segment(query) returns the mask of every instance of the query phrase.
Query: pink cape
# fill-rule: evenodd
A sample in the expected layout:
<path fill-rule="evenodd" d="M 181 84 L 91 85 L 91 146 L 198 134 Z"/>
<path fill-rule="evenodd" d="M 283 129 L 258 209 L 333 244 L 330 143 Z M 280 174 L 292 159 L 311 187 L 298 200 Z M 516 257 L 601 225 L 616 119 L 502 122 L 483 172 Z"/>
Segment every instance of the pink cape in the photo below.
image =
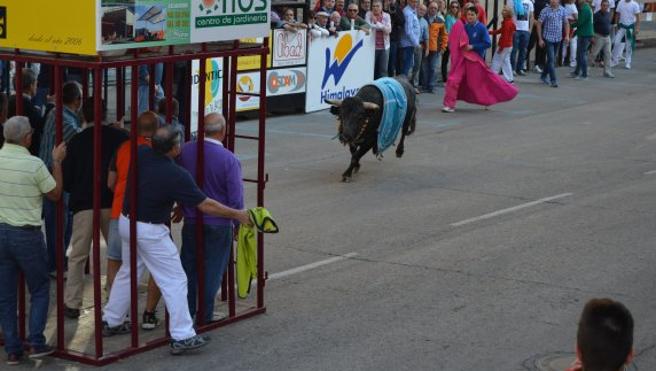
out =
<path fill-rule="evenodd" d="M 462 48 L 470 44 L 462 21 L 457 21 L 452 27 L 448 42 L 451 66 L 445 91 L 444 106 L 454 108 L 458 99 L 469 103 L 487 106 L 511 100 L 518 94 L 518 89 L 488 68 L 483 59 L 475 51 L 466 51 Z"/>

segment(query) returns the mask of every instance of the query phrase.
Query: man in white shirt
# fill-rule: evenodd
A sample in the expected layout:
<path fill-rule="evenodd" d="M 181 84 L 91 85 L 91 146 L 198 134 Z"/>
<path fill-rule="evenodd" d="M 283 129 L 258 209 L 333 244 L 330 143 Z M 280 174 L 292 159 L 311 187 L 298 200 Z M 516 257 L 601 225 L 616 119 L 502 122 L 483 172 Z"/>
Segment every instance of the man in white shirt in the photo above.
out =
<path fill-rule="evenodd" d="M 532 0 L 521 0 L 521 9 L 519 6 L 515 6 L 513 19 L 515 23 L 516 29 L 513 40 L 513 48 L 511 54 L 511 63 L 517 74 L 521 76 L 525 75 L 524 67 L 527 55 L 527 50 L 534 18 L 533 19 L 534 6 Z"/>
<path fill-rule="evenodd" d="M 625 50 L 626 50 L 625 61 L 625 69 L 631 69 L 632 53 L 635 48 L 635 40 L 638 33 L 639 33 L 640 19 L 639 15 L 641 11 L 638 3 L 634 0 L 620 0 L 616 8 L 616 19 L 618 19 L 617 26 L 618 28 L 614 38 L 613 53 L 611 61 L 611 66 L 616 66 L 619 62 L 619 58 L 622 51 L 620 45 L 622 38 L 626 37 Z"/>
<path fill-rule="evenodd" d="M 570 23 L 570 27 L 572 34 L 569 45 L 569 64 L 572 68 L 576 67 L 577 44 L 576 27 L 576 23 L 578 19 L 578 11 L 577 6 L 574 0 L 567 0 L 564 5 L 563 5 L 566 11 L 567 17 L 568 22 Z M 562 46 L 562 57 L 561 64 L 566 66 L 566 60 L 568 45 L 564 44 Z"/>

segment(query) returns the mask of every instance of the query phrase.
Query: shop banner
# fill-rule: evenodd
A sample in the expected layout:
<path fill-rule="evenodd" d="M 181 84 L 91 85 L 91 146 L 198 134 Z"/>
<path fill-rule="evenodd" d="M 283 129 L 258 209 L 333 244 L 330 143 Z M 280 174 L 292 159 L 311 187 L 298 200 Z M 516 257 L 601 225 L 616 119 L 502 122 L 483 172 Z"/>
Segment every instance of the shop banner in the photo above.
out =
<path fill-rule="evenodd" d="M 222 111 L 223 85 L 223 58 L 206 59 L 206 73 L 205 98 L 205 114 Z M 197 132 L 198 126 L 199 89 L 200 79 L 200 61 L 195 59 L 192 63 L 192 82 L 191 117 L 191 122 L 190 131 L 192 134 Z"/>
<path fill-rule="evenodd" d="M 258 93 L 260 88 L 260 71 L 255 71 L 253 72 L 248 72 L 238 73 L 236 88 L 237 92 L 252 93 Z M 244 95 L 237 95 L 236 100 L 236 111 L 240 112 L 258 109 L 259 107 L 259 97 Z"/>
<path fill-rule="evenodd" d="M 245 38 L 268 36 L 270 29 L 270 15 L 271 5 L 270 0 L 234 0 L 230 1 L 224 0 L 191 0 L 191 42 L 195 43 L 225 40 L 235 40 Z"/>
<path fill-rule="evenodd" d="M 272 63 L 273 67 L 277 67 L 299 65 L 305 65 L 307 52 L 307 31 L 303 29 L 296 32 L 292 32 L 279 29 L 273 30 L 273 44 L 271 52 L 273 61 Z"/>
<path fill-rule="evenodd" d="M 99 52 L 120 53 L 125 49 L 174 45 L 265 37 L 269 35 L 270 0 L 234 0 L 230 1 L 212 0 L 45 0 L 36 1 L 22 0 L 0 0 L 0 47 L 40 51 L 89 55 L 95 55 Z"/>
<path fill-rule="evenodd" d="M 305 92 L 307 78 L 306 75 L 306 67 L 296 67 L 298 68 L 279 69 L 267 71 L 267 97 L 271 96 L 275 96 L 301 93 Z"/>
<path fill-rule="evenodd" d="M 96 54 L 96 34 L 95 30 L 96 12 L 96 2 L 92 0 L 66 0 L 65 6 L 59 1 L 1 0 L 0 5 L 0 47 L 25 49 L 26 50 L 59 52 L 91 55 Z"/>
<path fill-rule="evenodd" d="M 373 34 L 367 36 L 363 31 L 346 31 L 340 32 L 338 38 L 317 38 L 310 41 L 308 52 L 306 99 L 306 113 L 330 107 L 324 99 L 335 99 L 340 100 L 355 95 L 362 86 L 373 81 L 375 42 Z"/>
<path fill-rule="evenodd" d="M 301 93 L 305 92 L 306 82 L 306 67 L 301 67 L 297 68 L 267 70 L 266 93 L 266 97 L 278 96 Z M 252 72 L 238 73 L 237 90 L 239 92 L 257 93 L 259 89 L 260 77 L 259 70 Z M 238 112 L 259 109 L 259 98 L 254 96 L 238 95 L 236 100 L 237 104 L 236 109 Z"/>
<path fill-rule="evenodd" d="M 138 47 L 152 47 L 168 45 L 190 44 L 190 0 L 101 0 L 101 6 L 99 12 L 99 30 L 98 51 L 104 51 L 117 50 Z"/>

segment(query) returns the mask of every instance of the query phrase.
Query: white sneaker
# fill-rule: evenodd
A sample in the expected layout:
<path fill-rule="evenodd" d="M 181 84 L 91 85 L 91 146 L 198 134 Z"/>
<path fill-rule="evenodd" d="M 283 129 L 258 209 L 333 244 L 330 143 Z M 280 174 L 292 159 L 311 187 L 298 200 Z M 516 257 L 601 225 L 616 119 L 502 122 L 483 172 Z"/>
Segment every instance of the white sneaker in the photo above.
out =
<path fill-rule="evenodd" d="M 630 64 L 626 64 L 625 67 L 625 69 L 630 70 L 631 69 L 631 65 Z"/>
<path fill-rule="evenodd" d="M 538 73 L 542 73 L 543 72 L 542 68 L 539 67 L 541 66 L 535 65 L 534 70 L 534 72 Z"/>
<path fill-rule="evenodd" d="M 442 112 L 448 113 L 452 113 L 455 112 L 455 108 L 445 106 L 442 108 Z"/>
<path fill-rule="evenodd" d="M 577 64 L 575 61 L 571 61 L 570 63 L 570 67 L 575 68 Z"/>

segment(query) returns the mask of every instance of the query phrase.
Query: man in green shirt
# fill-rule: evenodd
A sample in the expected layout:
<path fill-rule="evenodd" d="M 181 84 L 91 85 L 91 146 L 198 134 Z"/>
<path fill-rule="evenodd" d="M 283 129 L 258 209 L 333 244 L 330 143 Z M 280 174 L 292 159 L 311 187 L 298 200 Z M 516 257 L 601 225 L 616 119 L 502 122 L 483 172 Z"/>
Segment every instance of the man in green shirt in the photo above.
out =
<path fill-rule="evenodd" d="M 17 288 L 19 272 L 24 274 L 30 294 L 29 335 L 27 339 L 31 347 L 30 358 L 39 358 L 53 353 L 54 349 L 45 343 L 44 331 L 48 315 L 50 279 L 48 275 L 47 258 L 44 239 L 41 229 L 41 215 L 44 195 L 52 201 L 57 201 L 61 197 L 63 184 L 61 164 L 66 155 L 66 146 L 62 143 L 52 150 L 52 167 L 54 178 L 40 158 L 30 155 L 28 150 L 32 141 L 32 129 L 28 118 L 23 116 L 14 116 L 2 125 L 5 142 L 0 152 L 0 283 L 0 324 L 3 330 L 8 364 L 14 365 L 19 363 L 23 355 L 23 345 L 18 335 L 17 316 Z"/>
<path fill-rule="evenodd" d="M 589 45 L 594 34 L 593 27 L 593 12 L 590 6 L 590 0 L 582 0 L 577 21 L 577 27 L 576 34 L 578 41 L 578 46 L 576 59 L 577 63 L 575 71 L 571 73 L 571 77 L 573 77 L 577 80 L 587 80 L 588 76 L 587 55 Z"/>

